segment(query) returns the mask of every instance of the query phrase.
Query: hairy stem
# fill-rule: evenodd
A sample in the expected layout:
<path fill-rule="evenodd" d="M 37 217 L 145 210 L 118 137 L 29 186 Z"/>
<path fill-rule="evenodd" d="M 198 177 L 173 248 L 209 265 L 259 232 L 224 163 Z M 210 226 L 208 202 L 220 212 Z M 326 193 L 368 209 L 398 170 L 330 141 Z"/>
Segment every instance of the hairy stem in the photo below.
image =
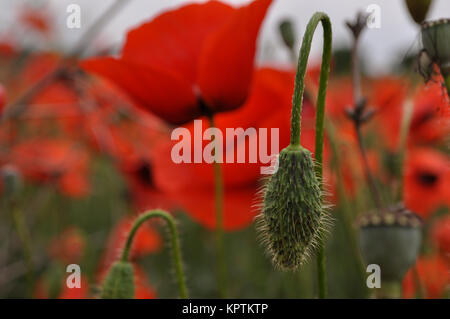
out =
<path fill-rule="evenodd" d="M 216 239 L 216 250 L 217 258 L 216 262 L 218 287 L 219 293 L 222 298 L 226 298 L 226 276 L 225 253 L 224 241 L 223 208 L 223 196 L 224 191 L 223 180 L 223 174 L 221 164 L 215 160 L 213 166 L 214 164 L 214 173 L 215 195 L 215 211 L 216 227 L 215 231 Z M 208 116 L 210 127 L 215 127 L 214 119 L 212 114 Z"/>
<path fill-rule="evenodd" d="M 176 227 L 175 222 L 172 216 L 166 212 L 162 210 L 150 210 L 140 215 L 135 221 L 128 235 L 124 249 L 122 253 L 121 260 L 124 261 L 128 260 L 133 241 L 138 229 L 143 223 L 152 218 L 160 218 L 164 219 L 167 223 L 169 227 L 171 239 L 172 249 L 172 256 L 175 268 L 179 289 L 180 297 L 184 299 L 188 298 L 184 274 L 179 241 L 178 232 Z"/>
<path fill-rule="evenodd" d="M 291 145 L 296 147 L 300 145 L 301 121 L 301 117 L 304 89 L 304 82 L 313 35 L 320 21 L 324 31 L 324 40 L 318 92 L 316 107 L 316 118 L 315 157 L 316 163 L 315 168 L 316 174 L 320 181 L 322 180 L 323 149 L 325 104 L 326 90 L 330 66 L 332 42 L 332 31 L 330 19 L 325 13 L 318 12 L 313 15 L 308 24 L 303 39 L 300 51 L 294 89 L 291 119 Z M 325 258 L 324 243 L 320 242 L 317 257 L 318 285 L 319 298 L 326 298 L 327 293 L 326 284 Z"/>

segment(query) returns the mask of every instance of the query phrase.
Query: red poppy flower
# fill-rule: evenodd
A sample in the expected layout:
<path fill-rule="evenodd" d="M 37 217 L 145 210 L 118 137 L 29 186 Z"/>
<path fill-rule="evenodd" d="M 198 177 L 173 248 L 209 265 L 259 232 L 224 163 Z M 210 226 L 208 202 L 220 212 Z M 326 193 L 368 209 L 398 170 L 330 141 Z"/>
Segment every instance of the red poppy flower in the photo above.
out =
<path fill-rule="evenodd" d="M 257 35 L 261 24 L 271 0 L 255 0 L 246 6 L 235 8 L 214 0 L 203 4 L 191 4 L 165 13 L 129 32 L 121 57 L 117 59 L 112 57 L 91 59 L 81 63 L 84 69 L 108 78 L 120 86 L 133 97 L 135 101 L 167 121 L 176 124 L 185 123 L 200 116 L 205 113 L 205 104 L 209 111 L 216 112 L 234 109 L 242 105 L 247 97 L 252 75 Z"/>
<path fill-rule="evenodd" d="M 0 114 L 2 113 L 4 108 L 6 104 L 6 92 L 3 86 L 3 85 L 0 84 Z"/>
<path fill-rule="evenodd" d="M 434 225 L 432 231 L 432 238 L 434 242 L 442 254 L 442 256 L 448 260 L 450 266 L 450 216 L 446 216 L 437 220 Z"/>
<path fill-rule="evenodd" d="M 89 156 L 87 152 L 77 145 L 72 144 L 70 141 L 57 139 L 40 139 L 36 138 L 27 140 L 19 143 L 13 147 L 7 155 L 0 160 L 4 164 L 11 164 L 18 168 L 25 177 L 33 181 L 48 183 L 55 183 L 62 192 L 67 195 L 76 197 L 85 195 L 89 192 L 88 169 L 88 164 Z"/>
<path fill-rule="evenodd" d="M 153 167 L 149 161 L 142 160 L 140 163 L 132 167 L 128 166 L 129 167 L 122 166 L 120 169 L 127 184 L 129 199 L 135 210 L 141 212 L 158 207 L 165 210 L 171 211 L 175 206 L 174 202 L 170 198 L 169 196 L 157 188 L 154 179 Z"/>
<path fill-rule="evenodd" d="M 78 289 L 77 287 L 71 288 L 68 287 L 65 280 L 63 282 L 62 289 L 58 299 L 88 299 L 89 297 L 89 283 L 86 277 L 82 276 L 81 277 L 80 282 L 80 286 Z"/>
<path fill-rule="evenodd" d="M 450 107 L 447 95 L 440 83 L 431 82 L 426 85 L 420 87 L 417 92 L 414 98 L 414 109 L 409 132 L 409 144 L 428 144 L 444 141 L 450 134 L 450 118 L 448 117 L 442 116 L 443 110 Z"/>
<path fill-rule="evenodd" d="M 2 63 L 5 63 L 4 59 L 7 59 L 15 57 L 17 52 L 16 51 L 15 45 L 13 41 L 9 38 L 13 38 L 11 37 L 6 38 L 4 37 L 0 39 L 0 58 Z"/>
<path fill-rule="evenodd" d="M 421 257 L 417 260 L 416 267 L 419 279 L 424 291 L 426 298 L 443 298 L 446 290 L 450 284 L 450 270 L 448 265 L 438 256 L 431 256 L 429 257 Z M 403 296 L 406 298 L 415 298 L 417 289 L 414 276 L 413 269 L 410 269 L 406 275 L 403 284 Z"/>
<path fill-rule="evenodd" d="M 450 206 L 450 161 L 445 155 L 437 151 L 430 149 L 413 149 L 407 155 L 404 177 L 404 202 L 408 208 L 425 218 L 432 214 L 437 209 L 442 206 Z"/>
<path fill-rule="evenodd" d="M 22 9 L 19 18 L 21 23 L 34 30 L 42 34 L 47 37 L 50 35 L 51 27 L 50 23 L 51 19 L 49 16 L 47 11 L 41 8 L 39 9 L 27 6 Z"/>
<path fill-rule="evenodd" d="M 134 268 L 135 288 L 135 299 L 155 299 L 156 297 L 156 293 L 153 288 L 149 285 L 149 281 L 146 274 L 145 270 L 138 266 L 137 264 L 133 264 Z"/>
<path fill-rule="evenodd" d="M 61 261 L 66 264 L 78 263 L 82 257 L 86 243 L 84 238 L 79 229 L 71 227 L 66 230 L 61 234 L 52 240 L 48 248 L 49 255 L 53 258 Z"/>
<path fill-rule="evenodd" d="M 224 161 L 222 165 L 224 178 L 224 226 L 226 230 L 235 230 L 249 225 L 258 211 L 253 207 L 256 200 L 255 196 L 262 178 L 261 167 L 271 165 L 257 155 L 254 163 L 250 163 L 250 145 L 263 145 L 269 154 L 278 151 L 271 148 L 272 128 L 279 128 L 279 146 L 280 150 L 288 145 L 290 140 L 290 115 L 294 76 L 294 72 L 264 68 L 256 71 L 248 100 L 241 108 L 232 112 L 217 114 L 215 126 L 224 134 L 223 153 Z M 172 199 L 178 202 L 194 220 L 209 228 L 215 228 L 214 199 L 215 201 L 214 188 L 213 165 L 206 163 L 174 163 L 171 157 L 171 151 L 175 141 L 167 141 L 155 149 L 154 164 L 154 180 L 157 187 L 163 191 Z M 313 121 L 314 117 L 314 110 L 310 103 L 306 102 L 303 109 L 302 144 L 309 149 L 313 149 L 314 137 Z M 226 136 L 227 128 L 256 129 L 248 135 L 250 136 L 227 141 Z M 192 140 L 188 142 L 194 154 L 195 124 L 192 123 L 183 127 L 190 132 Z M 238 151 L 245 155 L 246 163 L 236 163 Z M 208 121 L 204 119 L 200 122 L 202 126 L 201 136 L 209 126 Z M 265 141 L 259 134 L 261 128 L 267 128 L 267 138 Z M 235 163 L 224 160 L 233 153 Z M 207 142 L 202 141 L 203 150 Z"/>
<path fill-rule="evenodd" d="M 384 77 L 386 78 L 377 79 L 373 84 L 373 86 L 369 101 L 369 106 L 373 106 L 376 112 L 375 115 L 377 131 L 383 138 L 389 149 L 393 151 L 397 149 L 399 140 L 399 135 L 402 115 L 403 113 L 403 104 L 405 100 L 407 89 L 406 82 L 399 78 Z"/>
<path fill-rule="evenodd" d="M 66 283 L 66 278 L 63 279 L 59 287 L 52 287 L 52 286 L 60 284 L 58 282 L 52 283 L 51 279 L 47 278 L 44 276 L 38 279 L 35 284 L 33 294 L 34 298 L 41 299 L 57 298 L 60 299 L 89 299 L 89 282 L 86 276 L 82 275 L 80 279 L 80 287 L 69 288 Z M 57 288 L 56 295 L 53 291 Z"/>

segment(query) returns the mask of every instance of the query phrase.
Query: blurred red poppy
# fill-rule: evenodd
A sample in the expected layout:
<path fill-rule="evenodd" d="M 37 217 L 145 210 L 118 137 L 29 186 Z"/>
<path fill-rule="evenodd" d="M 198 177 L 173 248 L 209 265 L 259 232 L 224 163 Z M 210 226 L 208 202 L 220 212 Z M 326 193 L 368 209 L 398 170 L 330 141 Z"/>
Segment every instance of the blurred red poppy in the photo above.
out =
<path fill-rule="evenodd" d="M 397 150 L 399 139 L 400 128 L 403 111 L 403 104 L 405 100 L 407 92 L 407 82 L 401 78 L 389 77 L 384 77 L 374 81 L 369 101 L 369 106 L 373 106 L 376 112 L 374 117 L 377 133 L 381 135 L 389 150 L 393 151 Z"/>
<path fill-rule="evenodd" d="M 444 258 L 447 260 L 450 267 L 450 216 L 446 216 L 437 220 L 436 220 L 433 226 L 432 233 L 432 239 Z"/>
<path fill-rule="evenodd" d="M 428 145 L 431 143 L 443 142 L 450 134 L 450 117 L 443 116 L 444 110 L 450 107 L 449 101 L 446 93 L 440 83 L 431 82 L 426 85 L 420 87 L 417 91 L 414 97 L 414 109 L 409 132 L 409 144 L 421 144 Z"/>
<path fill-rule="evenodd" d="M 150 285 L 145 270 L 138 266 L 139 265 L 134 264 L 134 268 L 135 288 L 135 299 L 153 299 L 157 298 L 156 293 Z"/>
<path fill-rule="evenodd" d="M 449 108 L 448 98 L 439 83 L 431 82 L 427 84 L 419 86 L 415 91 L 412 97 L 413 109 L 408 138 L 408 145 L 415 146 L 440 142 L 444 140 L 450 133 L 450 118 L 443 116 L 442 110 Z M 404 104 L 407 98 L 407 83 L 403 80 L 399 78 L 382 78 L 375 81 L 373 85 L 373 91 L 370 103 L 375 107 L 378 131 L 382 135 L 390 150 L 396 150 L 398 146 L 401 122 L 402 121 Z"/>
<path fill-rule="evenodd" d="M 0 114 L 2 113 L 6 103 L 6 92 L 3 86 L 3 85 L 0 84 Z"/>
<path fill-rule="evenodd" d="M 154 179 L 154 175 L 153 168 L 150 162 L 143 160 L 139 163 L 141 164 L 132 167 L 128 166 L 124 166 L 120 167 L 121 173 L 122 173 L 128 188 L 128 195 L 132 205 L 136 211 L 141 212 L 158 207 L 166 210 L 171 211 L 175 208 L 175 204 L 169 196 L 157 188 Z"/>
<path fill-rule="evenodd" d="M 61 192 L 69 196 L 77 197 L 85 195 L 89 192 L 88 168 L 89 154 L 81 147 L 68 140 L 56 139 L 45 139 L 33 138 L 16 144 L 5 156 L 0 157 L 1 164 L 11 164 L 18 168 L 25 178 L 38 182 L 52 182 L 56 184 Z"/>
<path fill-rule="evenodd" d="M 450 270 L 448 265 L 438 256 L 430 256 L 428 257 L 419 257 L 416 264 L 417 274 L 421 285 L 424 290 L 425 298 L 444 298 L 444 295 L 450 284 Z M 413 269 L 410 269 L 406 275 L 403 282 L 403 294 L 404 298 L 415 298 L 417 292 L 416 281 Z"/>
<path fill-rule="evenodd" d="M 294 72 L 263 68 L 255 72 L 254 79 L 248 100 L 240 109 L 230 112 L 217 115 L 215 125 L 224 134 L 223 156 L 225 158 L 233 153 L 235 158 L 238 152 L 245 153 L 246 163 L 236 163 L 236 157 L 234 163 L 226 162 L 222 164 L 224 179 L 224 226 L 226 230 L 234 230 L 242 228 L 250 224 L 257 212 L 254 206 L 256 200 L 255 195 L 263 177 L 260 171 L 261 167 L 271 165 L 259 156 L 254 163 L 249 163 L 250 155 L 250 145 L 257 145 L 260 153 L 262 144 L 266 149 L 268 155 L 278 151 L 271 148 L 271 128 L 279 128 L 279 144 L 280 150 L 289 144 L 290 136 L 290 113 L 294 79 Z M 167 141 L 162 143 L 155 150 L 153 175 L 156 186 L 163 191 L 172 199 L 179 203 L 194 220 L 209 228 L 215 228 L 214 199 L 215 201 L 214 188 L 213 165 L 206 163 L 174 163 L 171 157 L 171 151 L 174 141 Z M 311 104 L 306 101 L 303 110 L 301 144 L 311 150 L 314 143 L 314 131 L 313 126 L 314 110 Z M 247 137 L 243 136 L 227 141 L 225 137 L 227 128 L 256 128 Z M 192 137 L 190 143 L 194 152 L 194 124 L 185 125 Z M 267 140 L 261 139 L 257 131 L 262 128 L 267 128 Z M 202 133 L 209 127 L 208 120 L 202 119 Z M 208 143 L 203 140 L 203 147 Z"/>
<path fill-rule="evenodd" d="M 80 287 L 69 288 L 66 282 L 66 278 L 60 279 L 62 278 L 48 278 L 44 276 L 38 279 L 35 284 L 33 293 L 33 297 L 39 299 L 47 299 L 51 298 L 66 299 L 89 299 L 89 282 L 86 276 L 82 275 L 80 279 Z M 61 280 L 61 282 L 55 282 L 55 280 Z"/>
<path fill-rule="evenodd" d="M 64 232 L 53 239 L 52 240 L 48 248 L 49 255 L 53 258 L 62 262 L 66 264 L 70 264 L 77 263 L 81 260 L 84 250 L 86 244 L 85 239 L 80 230 L 74 227 L 70 227 L 64 231 Z"/>
<path fill-rule="evenodd" d="M 20 22 L 33 30 L 38 32 L 47 37 L 50 35 L 51 27 L 50 23 L 51 19 L 46 10 L 42 8 L 34 8 L 30 6 L 25 6 L 20 13 L 19 18 Z"/>
<path fill-rule="evenodd" d="M 88 299 L 89 297 L 89 283 L 86 277 L 82 276 L 81 275 L 80 286 L 78 289 L 77 287 L 71 288 L 68 287 L 65 280 L 63 282 L 62 289 L 58 299 Z"/>
<path fill-rule="evenodd" d="M 256 41 L 259 29 L 271 0 L 255 0 L 246 6 L 235 8 L 217 1 L 212 1 L 202 4 L 190 4 L 165 13 L 129 32 L 121 57 L 118 59 L 110 57 L 89 59 L 81 64 L 84 69 L 104 76 L 116 83 L 129 93 L 139 104 L 170 123 L 178 124 L 185 123 L 209 112 L 216 112 L 234 109 L 242 105 L 247 97 L 252 75 Z"/>
<path fill-rule="evenodd" d="M 404 172 L 404 193 L 403 193 L 405 205 L 411 210 L 425 218 L 429 216 L 442 206 L 450 207 L 450 161 L 443 153 L 430 149 L 415 149 L 408 152 Z"/>

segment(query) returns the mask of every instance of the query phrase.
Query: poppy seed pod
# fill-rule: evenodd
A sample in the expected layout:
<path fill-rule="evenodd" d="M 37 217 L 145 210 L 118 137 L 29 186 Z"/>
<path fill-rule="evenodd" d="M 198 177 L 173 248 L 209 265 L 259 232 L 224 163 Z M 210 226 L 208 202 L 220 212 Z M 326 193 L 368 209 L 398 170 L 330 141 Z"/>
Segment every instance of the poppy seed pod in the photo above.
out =
<path fill-rule="evenodd" d="M 408 10 L 411 16 L 415 22 L 419 24 L 422 23 L 425 19 L 430 7 L 432 0 L 405 0 Z"/>
<path fill-rule="evenodd" d="M 421 31 L 423 48 L 432 61 L 438 65 L 442 74 L 447 82 L 450 75 L 450 19 L 441 19 L 434 21 L 430 21 L 422 23 Z"/>
<path fill-rule="evenodd" d="M 381 279 L 383 283 L 392 283 L 401 282 L 408 269 L 413 265 L 417 257 L 420 247 L 422 234 L 421 229 L 422 222 L 419 216 L 406 209 L 401 205 L 392 206 L 380 213 L 370 213 L 363 216 L 359 219 L 359 243 L 361 252 L 367 264 L 376 264 L 380 266 L 381 272 Z"/>
<path fill-rule="evenodd" d="M 270 178 L 263 191 L 264 196 L 261 214 L 257 216 L 257 225 L 262 240 L 265 244 L 275 266 L 283 270 L 294 270 L 304 262 L 314 248 L 320 241 L 324 234 L 328 218 L 322 204 L 322 194 L 320 182 L 316 175 L 313 160 L 309 151 L 299 146 L 295 147 L 289 146 L 281 151 L 278 160 L 278 169 Z"/>
<path fill-rule="evenodd" d="M 131 263 L 124 261 L 118 261 L 113 264 L 108 273 L 106 278 L 103 283 L 100 297 L 103 299 L 133 299 L 135 294 L 134 280 L 134 276 L 133 267 Z"/>

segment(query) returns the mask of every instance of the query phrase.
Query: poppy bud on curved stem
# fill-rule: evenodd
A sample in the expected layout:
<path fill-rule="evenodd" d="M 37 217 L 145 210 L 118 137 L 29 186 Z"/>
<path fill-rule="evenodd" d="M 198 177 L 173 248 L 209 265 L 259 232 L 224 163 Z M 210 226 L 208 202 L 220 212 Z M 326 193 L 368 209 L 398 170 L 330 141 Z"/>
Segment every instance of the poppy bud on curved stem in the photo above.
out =
<path fill-rule="evenodd" d="M 331 55 L 332 30 L 330 20 L 326 14 L 318 12 L 311 18 L 306 29 L 301 48 L 295 82 L 291 120 L 291 144 L 281 151 L 278 160 L 278 169 L 270 178 L 263 191 L 262 213 L 256 218 L 261 238 L 265 244 L 275 266 L 284 270 L 295 270 L 304 263 L 315 247 L 319 247 L 318 264 L 319 298 L 326 298 L 326 291 L 323 240 L 330 219 L 323 203 L 322 180 L 323 137 L 325 99 Z M 311 153 L 300 145 L 300 127 L 305 73 L 313 35 L 319 22 L 321 22 L 324 30 L 324 44 L 317 101 L 315 159 L 315 164 L 312 158 Z"/>
<path fill-rule="evenodd" d="M 152 210 L 140 215 L 135 221 L 127 238 L 125 246 L 120 260 L 114 263 L 109 272 L 102 286 L 101 298 L 108 299 L 127 299 L 134 298 L 134 285 L 133 266 L 128 260 L 129 255 L 133 240 L 137 231 L 142 224 L 149 219 L 154 218 L 162 218 L 167 222 L 170 230 L 173 257 L 179 288 L 181 298 L 187 298 L 187 292 L 184 275 L 177 229 L 173 217 L 168 213 L 162 210 Z"/>
<path fill-rule="evenodd" d="M 401 283 L 408 269 L 415 263 L 421 244 L 421 228 L 422 222 L 420 217 L 408 210 L 401 204 L 389 207 L 380 212 L 369 213 L 362 216 L 358 221 L 359 229 L 359 238 L 360 250 L 367 264 L 375 264 L 380 267 L 381 287 L 375 291 L 376 297 L 381 298 L 401 298 Z"/>
<path fill-rule="evenodd" d="M 448 94 L 450 97 L 450 19 L 441 19 L 434 21 L 429 21 L 422 23 L 421 31 L 422 39 L 423 51 L 431 61 L 429 68 L 431 71 L 433 65 L 437 65 L 444 79 Z"/>

